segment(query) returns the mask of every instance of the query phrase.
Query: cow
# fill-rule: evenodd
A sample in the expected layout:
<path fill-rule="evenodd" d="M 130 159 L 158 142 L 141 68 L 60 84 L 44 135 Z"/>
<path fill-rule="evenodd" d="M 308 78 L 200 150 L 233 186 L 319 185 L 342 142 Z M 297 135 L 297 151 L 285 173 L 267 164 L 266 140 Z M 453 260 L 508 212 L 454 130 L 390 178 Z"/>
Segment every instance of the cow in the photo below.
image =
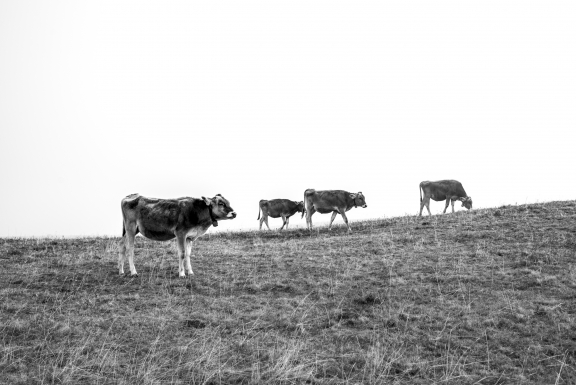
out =
<path fill-rule="evenodd" d="M 297 212 L 302 212 L 304 215 L 304 201 L 297 202 L 286 199 L 274 199 L 272 200 L 260 200 L 259 205 L 259 214 L 257 219 L 260 220 L 260 225 L 259 229 L 262 230 L 262 224 L 265 223 L 269 230 L 268 217 L 277 218 L 281 217 L 283 221 L 283 226 L 279 229 L 282 230 L 285 225 L 287 230 L 288 228 L 289 218 Z"/>
<path fill-rule="evenodd" d="M 329 231 L 338 212 L 341 215 L 348 228 L 348 232 L 352 232 L 345 213 L 353 207 L 358 207 L 367 208 L 364 195 L 360 192 L 356 193 L 352 193 L 342 190 L 321 190 L 307 189 L 304 193 L 304 200 L 305 204 L 307 228 L 312 231 L 312 216 L 316 211 L 323 214 L 332 212 L 332 215 L 329 226 Z M 305 216 L 303 212 L 302 217 Z"/>
<path fill-rule="evenodd" d="M 472 207 L 472 198 L 467 195 L 461 183 L 455 180 L 442 180 L 434 182 L 424 181 L 420 183 L 420 211 L 419 216 L 422 216 L 423 207 L 426 206 L 430 217 L 431 215 L 429 206 L 431 198 L 436 201 L 446 201 L 445 207 L 443 213 L 446 213 L 450 201 L 452 205 L 452 211 L 454 214 L 454 203 L 458 200 L 462 202 L 462 206 L 467 208 L 469 211 Z"/>
<path fill-rule="evenodd" d="M 186 197 L 174 199 L 161 199 L 149 198 L 136 194 L 131 194 L 122 199 L 121 204 L 123 219 L 123 231 L 118 264 L 120 276 L 124 274 L 124 262 L 127 248 L 131 276 L 138 276 L 133 262 L 134 252 L 134 241 L 136 234 L 140 233 L 148 239 L 159 241 L 166 241 L 175 238 L 178 251 L 179 265 L 179 277 L 185 277 L 185 266 L 189 275 L 193 275 L 190 260 L 192 242 L 205 233 L 211 226 L 218 227 L 218 221 L 236 218 L 236 213 L 230 206 L 229 201 L 219 194 L 211 198 L 202 197 L 201 199 Z"/>

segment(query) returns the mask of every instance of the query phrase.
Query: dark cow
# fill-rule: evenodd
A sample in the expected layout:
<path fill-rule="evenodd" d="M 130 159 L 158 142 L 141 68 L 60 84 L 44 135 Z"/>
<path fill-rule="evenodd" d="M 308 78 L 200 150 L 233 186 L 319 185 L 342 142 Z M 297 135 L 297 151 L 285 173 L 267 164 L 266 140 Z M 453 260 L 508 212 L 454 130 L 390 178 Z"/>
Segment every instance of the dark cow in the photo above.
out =
<path fill-rule="evenodd" d="M 262 228 L 262 224 L 265 223 L 269 230 L 268 217 L 277 218 L 281 217 L 283 221 L 283 226 L 279 229 L 282 230 L 285 225 L 288 229 L 289 218 L 297 212 L 301 212 L 304 213 L 304 202 L 298 202 L 285 199 L 274 199 L 272 200 L 260 200 L 259 205 L 259 211 L 258 220 L 260 220 L 260 231 Z M 262 214 L 262 218 L 261 219 L 260 210 Z"/>
<path fill-rule="evenodd" d="M 348 228 L 348 232 L 352 232 L 345 213 L 353 207 L 360 207 L 367 208 L 364 195 L 360 192 L 355 194 L 342 190 L 331 190 L 317 191 L 313 189 L 307 189 L 304 193 L 304 198 L 306 213 L 306 220 L 308 229 L 312 230 L 312 222 L 311 217 L 316 211 L 323 214 L 332 212 L 332 216 L 330 221 L 329 230 L 338 212 L 341 215 Z"/>
<path fill-rule="evenodd" d="M 462 202 L 462 206 L 467 208 L 468 210 L 472 208 L 472 198 L 467 195 L 461 183 L 455 180 L 443 180 L 434 182 L 426 181 L 420 182 L 420 211 L 419 216 L 422 216 L 423 207 L 426 206 L 430 217 L 431 215 L 429 206 L 431 198 L 436 201 L 446 201 L 444 212 L 445 213 L 451 201 L 452 207 L 452 211 L 454 214 L 454 202 L 458 200 Z M 422 192 L 424 196 L 422 198 Z"/>
<path fill-rule="evenodd" d="M 123 219 L 123 238 L 121 242 L 118 265 L 120 274 L 124 275 L 124 261 L 127 247 L 130 272 L 132 276 L 137 275 L 133 260 L 134 252 L 134 241 L 136 234 L 140 233 L 151 240 L 164 241 L 176 238 L 179 258 L 179 277 L 185 277 L 184 262 L 189 275 L 193 274 L 190 261 L 191 243 L 206 232 L 210 226 L 218 226 L 218 221 L 235 218 L 236 214 L 226 199 L 219 194 L 212 198 L 201 197 L 201 199 L 186 197 L 175 199 L 161 199 L 147 198 L 137 194 L 133 194 L 122 199 L 121 204 Z"/>

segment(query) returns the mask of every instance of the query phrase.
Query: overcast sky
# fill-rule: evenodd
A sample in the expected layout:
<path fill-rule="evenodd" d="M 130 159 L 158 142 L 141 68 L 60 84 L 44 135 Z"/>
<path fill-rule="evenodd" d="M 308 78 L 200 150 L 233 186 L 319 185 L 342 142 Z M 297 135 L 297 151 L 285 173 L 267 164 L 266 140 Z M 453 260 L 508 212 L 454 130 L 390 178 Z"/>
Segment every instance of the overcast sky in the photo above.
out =
<path fill-rule="evenodd" d="M 257 228 L 258 200 L 278 198 L 302 200 L 305 188 L 340 189 L 365 193 L 368 208 L 349 211 L 350 221 L 418 213 L 420 180 L 458 179 L 473 199 L 475 208 L 576 198 L 575 144 L 576 112 L 576 1 L 346 1 L 223 1 L 214 2 L 116 1 L 0 1 L 0 236 L 62 236 L 121 235 L 120 199 L 131 193 L 162 198 L 225 195 L 239 215 L 235 220 L 222 222 L 218 231 Z M 314 214 L 314 223 L 328 222 L 330 215 Z M 431 202 L 432 213 L 441 213 L 444 204 Z M 281 219 L 269 220 L 272 228 L 280 227 Z M 293 217 L 290 224 L 305 224 L 305 220 Z"/>

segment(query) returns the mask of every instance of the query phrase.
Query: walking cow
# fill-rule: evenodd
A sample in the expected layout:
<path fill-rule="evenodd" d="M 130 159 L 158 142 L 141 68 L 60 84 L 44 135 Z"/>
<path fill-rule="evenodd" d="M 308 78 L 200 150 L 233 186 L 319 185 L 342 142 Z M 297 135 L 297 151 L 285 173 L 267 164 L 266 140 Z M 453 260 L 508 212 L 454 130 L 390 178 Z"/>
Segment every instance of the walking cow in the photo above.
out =
<path fill-rule="evenodd" d="M 210 226 L 218 226 L 218 221 L 236 218 L 236 214 L 226 199 L 219 194 L 212 198 L 193 198 L 187 197 L 175 199 L 157 199 L 144 197 L 138 194 L 133 194 L 122 199 L 121 204 L 123 219 L 123 238 L 121 242 L 118 265 L 120 274 L 124 275 L 124 261 L 127 248 L 130 272 L 133 277 L 137 275 L 133 260 L 134 254 L 134 241 L 136 234 L 140 232 L 144 236 L 152 240 L 165 241 L 175 238 L 178 250 L 179 266 L 179 277 L 185 277 L 185 266 L 189 275 L 193 275 L 190 261 L 191 243 L 206 232 Z"/>
<path fill-rule="evenodd" d="M 431 215 L 429 206 L 431 198 L 436 201 L 446 201 L 445 207 L 443 213 L 445 213 L 450 203 L 452 204 L 452 211 L 454 214 L 454 202 L 458 200 L 462 202 L 462 206 L 467 208 L 469 211 L 472 207 L 472 198 L 467 195 L 461 183 L 455 180 L 443 180 L 434 182 L 426 181 L 420 182 L 420 211 L 419 216 L 422 216 L 423 207 L 426 206 L 430 217 Z M 424 196 L 422 198 L 422 192 Z"/>
<path fill-rule="evenodd" d="M 307 229 L 312 230 L 312 216 L 316 211 L 323 214 L 332 212 L 332 215 L 329 226 L 329 230 L 331 230 L 331 226 L 337 214 L 341 215 L 348 228 L 348 232 L 352 232 L 345 213 L 353 207 L 360 207 L 367 208 L 364 195 L 360 192 L 356 193 L 352 193 L 342 190 L 322 190 L 317 191 L 313 189 L 307 189 L 304 193 L 304 198 L 306 214 Z M 303 212 L 302 217 L 305 216 Z"/>
<path fill-rule="evenodd" d="M 288 230 L 289 218 L 297 212 L 302 212 L 304 215 L 304 202 L 298 202 L 285 199 L 274 199 L 272 200 L 260 200 L 259 205 L 259 214 L 257 219 L 260 220 L 260 230 L 262 230 L 262 224 L 265 223 L 269 230 L 268 217 L 277 218 L 281 217 L 284 223 L 280 229 L 281 231 L 285 225 Z M 261 219 L 260 210 L 262 214 L 262 218 Z"/>

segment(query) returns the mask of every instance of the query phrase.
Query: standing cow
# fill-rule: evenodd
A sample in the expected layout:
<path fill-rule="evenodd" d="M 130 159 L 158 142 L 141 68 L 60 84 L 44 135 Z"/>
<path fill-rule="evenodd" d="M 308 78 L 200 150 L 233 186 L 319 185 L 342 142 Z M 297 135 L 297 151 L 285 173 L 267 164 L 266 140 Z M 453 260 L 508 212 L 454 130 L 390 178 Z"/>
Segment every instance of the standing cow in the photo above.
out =
<path fill-rule="evenodd" d="M 443 180 L 434 182 L 426 181 L 420 182 L 420 211 L 419 216 L 422 216 L 423 207 L 426 206 L 430 217 L 431 215 L 429 206 L 431 198 L 436 201 L 446 201 L 444 212 L 445 213 L 450 203 L 452 204 L 452 211 L 454 214 L 454 202 L 458 200 L 462 202 L 462 206 L 467 208 L 468 210 L 472 208 L 472 198 L 467 195 L 461 183 L 455 180 Z M 422 198 L 422 192 L 424 196 Z"/>
<path fill-rule="evenodd" d="M 331 226 L 337 214 L 341 215 L 348 228 L 348 232 L 352 232 L 345 213 L 352 208 L 360 207 L 367 208 L 364 195 L 360 192 L 356 193 L 352 193 L 342 190 L 329 190 L 317 191 L 313 189 L 307 189 L 304 193 L 304 198 L 306 214 L 307 229 L 312 230 L 312 216 L 316 211 L 323 214 L 332 212 L 332 215 L 329 226 L 329 230 L 331 230 Z"/>
<path fill-rule="evenodd" d="M 124 275 L 124 261 L 126 252 L 128 248 L 128 259 L 131 276 L 137 275 L 133 260 L 134 254 L 134 241 L 136 234 L 140 232 L 144 236 L 152 240 L 165 241 L 175 238 L 178 250 L 179 266 L 179 277 L 185 277 L 185 266 L 189 275 L 193 275 L 190 261 L 191 243 L 206 232 L 210 226 L 218 226 L 218 221 L 236 218 L 236 214 L 226 199 L 219 194 L 212 198 L 203 197 L 200 199 L 187 197 L 175 199 L 161 199 L 147 198 L 137 194 L 133 194 L 122 199 L 121 204 L 123 219 L 123 238 L 121 242 L 118 265 L 120 274 Z"/>
<path fill-rule="evenodd" d="M 259 205 L 259 214 L 257 219 L 260 220 L 260 230 L 262 230 L 262 224 L 265 223 L 269 230 L 268 217 L 277 218 L 281 217 L 284 223 L 280 229 L 281 231 L 285 225 L 288 230 L 289 218 L 297 212 L 302 212 L 304 215 L 304 202 L 298 202 L 285 199 L 274 199 L 272 200 L 260 200 Z M 262 214 L 262 218 L 261 219 L 260 210 Z"/>

